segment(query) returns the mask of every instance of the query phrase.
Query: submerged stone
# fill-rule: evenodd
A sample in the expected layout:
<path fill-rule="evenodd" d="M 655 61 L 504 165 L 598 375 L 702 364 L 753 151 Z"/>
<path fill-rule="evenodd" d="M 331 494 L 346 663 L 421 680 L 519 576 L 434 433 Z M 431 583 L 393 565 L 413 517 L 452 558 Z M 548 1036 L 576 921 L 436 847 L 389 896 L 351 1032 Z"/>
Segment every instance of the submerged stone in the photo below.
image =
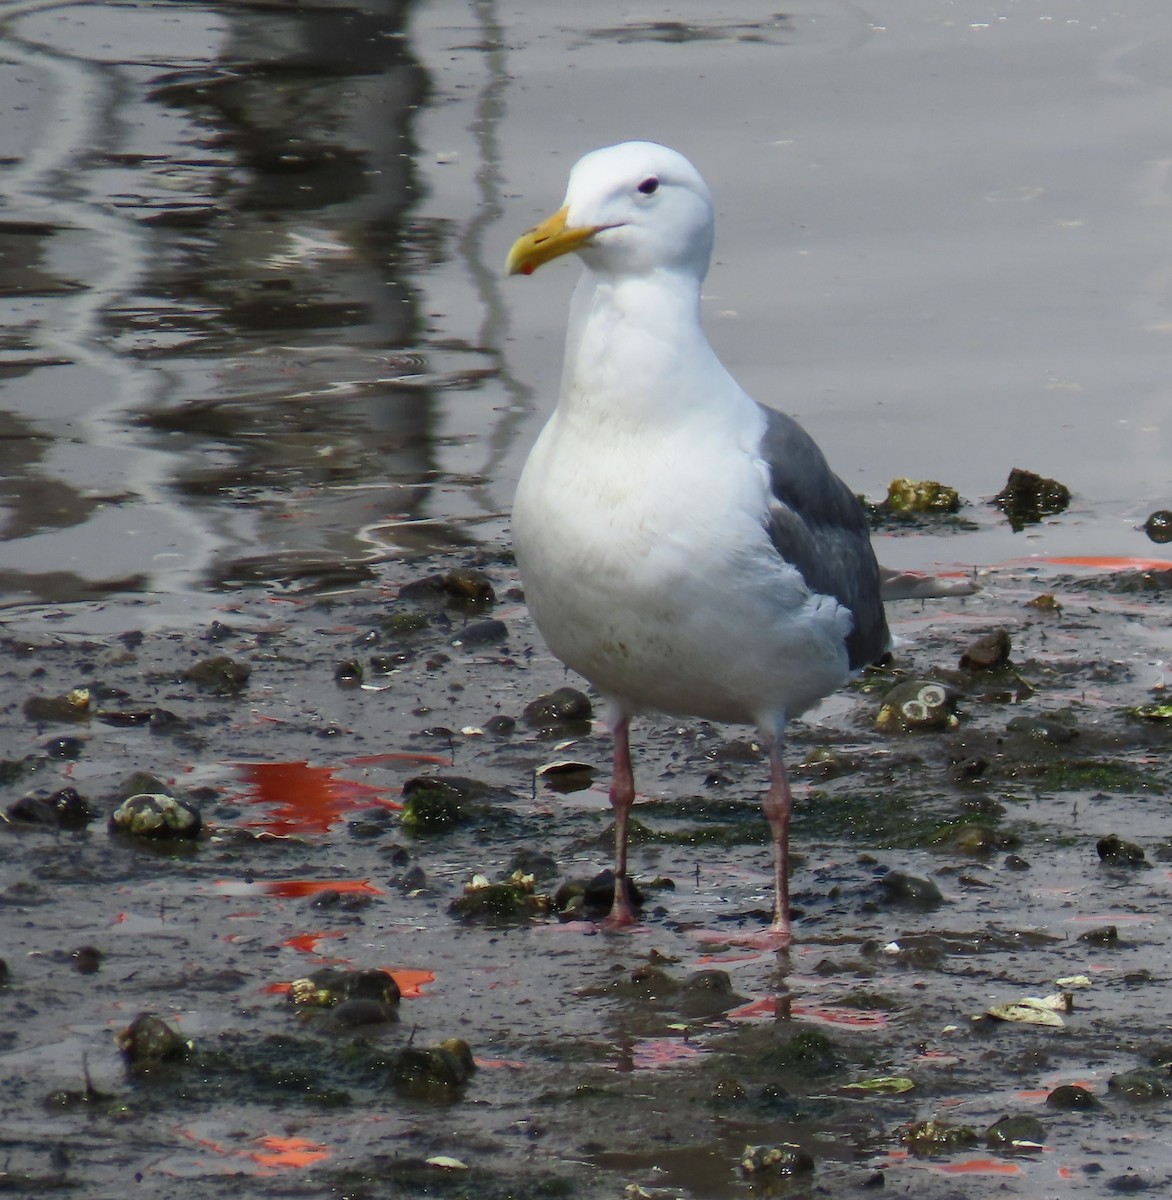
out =
<path fill-rule="evenodd" d="M 1007 1114 L 992 1124 L 985 1132 L 985 1142 L 991 1148 L 1037 1151 L 1042 1150 L 1045 1142 L 1045 1126 L 1038 1118 L 1028 1115 L 1011 1115 Z"/>
<path fill-rule="evenodd" d="M 531 727 L 544 729 L 564 725 L 590 721 L 593 715 L 593 707 L 588 697 L 578 690 L 568 686 L 540 696 L 525 707 L 523 715 L 525 722 Z"/>
<path fill-rule="evenodd" d="M 930 911 L 938 907 L 944 902 L 944 898 L 934 881 L 910 875 L 900 871 L 889 871 L 879 879 L 878 883 L 884 894 L 885 902 L 922 911 Z"/>
<path fill-rule="evenodd" d="M 1003 668 L 1009 663 L 1011 650 L 1011 640 L 1009 632 L 1003 628 L 998 628 L 982 636 L 969 645 L 960 658 L 959 667 L 975 671 L 989 671 Z"/>
<path fill-rule="evenodd" d="M 1153 1070 L 1141 1068 L 1112 1075 L 1108 1080 L 1108 1090 L 1132 1099 L 1141 1100 L 1165 1099 L 1172 1094 L 1172 1081 L 1168 1077 Z"/>
<path fill-rule="evenodd" d="M 1045 1101 L 1048 1106 L 1065 1110 L 1083 1110 L 1098 1107 L 1099 1102 L 1091 1091 L 1079 1085 L 1060 1085 L 1051 1091 L 1047 1096 Z"/>
<path fill-rule="evenodd" d="M 918 1155 L 932 1155 L 965 1149 L 977 1144 L 978 1136 L 972 1127 L 942 1121 L 926 1120 L 905 1127 L 901 1132 L 901 1139 L 911 1152 Z"/>
<path fill-rule="evenodd" d="M 747 1176 L 788 1176 L 813 1172 L 815 1165 L 813 1157 L 805 1150 L 796 1144 L 787 1142 L 774 1145 L 746 1145 L 741 1155 L 740 1170 Z"/>
<path fill-rule="evenodd" d="M 400 989 L 390 973 L 380 969 L 343 970 L 335 968 L 325 968 L 291 982 L 286 997 L 288 1002 L 300 1006 L 331 1007 L 352 1000 L 370 1000 L 386 1006 L 398 1005 L 400 998 Z"/>
<path fill-rule="evenodd" d="M 469 1045 L 461 1039 L 452 1038 L 429 1048 L 408 1047 L 400 1050 L 394 1055 L 389 1065 L 389 1081 L 396 1091 L 419 1098 L 442 1100 L 454 1100 L 459 1098 L 463 1088 L 475 1070 L 475 1064 Z"/>
<path fill-rule="evenodd" d="M 1056 744 L 1065 744 L 1071 742 L 1078 736 L 1078 732 L 1070 724 L 1047 717 L 1019 715 L 1011 718 L 1006 727 L 1008 732 L 1022 734 Z"/>
<path fill-rule="evenodd" d="M 62 829 L 82 829 L 99 815 L 82 796 L 71 786 L 59 790 L 48 797 L 26 796 L 9 805 L 7 816 L 11 822 L 33 824 Z"/>
<path fill-rule="evenodd" d="M 1146 861 L 1145 853 L 1141 847 L 1134 843 L 1123 839 L 1117 835 L 1111 834 L 1099 840 L 1096 845 L 1098 856 L 1103 863 L 1114 866 L 1150 868 L 1151 864 Z"/>
<path fill-rule="evenodd" d="M 39 696 L 29 697 L 22 708 L 27 719 L 34 722 L 75 723 L 87 720 L 91 713 L 91 695 L 88 688 L 77 688 L 64 695 L 47 697 Z"/>
<path fill-rule="evenodd" d="M 226 656 L 214 656 L 200 661 L 184 672 L 183 679 L 194 684 L 202 690 L 219 695 L 238 695 L 247 687 L 251 673 L 251 666 Z"/>
<path fill-rule="evenodd" d="M 1078 936 L 1076 940 L 1103 947 L 1116 947 L 1120 945 L 1120 940 L 1117 925 L 1107 925 L 1088 930 Z"/>
<path fill-rule="evenodd" d="M 142 1013 L 137 1016 L 128 1027 L 115 1034 L 115 1042 L 132 1068 L 142 1070 L 163 1062 L 183 1060 L 192 1050 L 192 1043 L 184 1039 L 162 1020 L 152 1014 Z"/>

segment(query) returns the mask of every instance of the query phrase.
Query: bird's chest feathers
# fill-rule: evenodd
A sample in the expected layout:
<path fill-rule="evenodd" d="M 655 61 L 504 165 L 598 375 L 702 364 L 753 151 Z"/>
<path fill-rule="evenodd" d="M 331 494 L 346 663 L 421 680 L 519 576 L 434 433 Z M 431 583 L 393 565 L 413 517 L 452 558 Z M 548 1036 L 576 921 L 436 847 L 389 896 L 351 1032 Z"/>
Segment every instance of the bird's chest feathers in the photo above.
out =
<path fill-rule="evenodd" d="M 697 549 L 704 548 L 698 560 L 718 566 L 743 557 L 747 545 L 764 536 L 759 517 L 763 502 L 761 478 L 747 455 L 721 457 L 684 430 L 641 427 L 632 414 L 583 427 L 581 417 L 555 418 L 538 448 L 540 489 L 523 500 L 522 524 L 541 527 L 539 576 L 575 592 L 585 606 L 605 602 L 605 598 L 621 593 L 629 604 L 646 604 L 660 609 L 684 602 L 698 588 L 710 588 L 714 581 L 696 578 Z"/>

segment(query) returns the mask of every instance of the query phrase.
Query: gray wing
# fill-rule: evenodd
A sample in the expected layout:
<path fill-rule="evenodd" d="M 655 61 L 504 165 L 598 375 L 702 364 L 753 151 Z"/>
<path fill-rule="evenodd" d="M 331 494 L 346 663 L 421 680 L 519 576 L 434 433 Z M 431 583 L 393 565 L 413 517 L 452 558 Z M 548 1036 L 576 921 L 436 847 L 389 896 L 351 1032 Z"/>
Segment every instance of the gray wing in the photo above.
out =
<path fill-rule="evenodd" d="M 797 568 L 811 591 L 833 596 L 851 612 L 855 622 L 846 644 L 852 670 L 876 662 L 889 652 L 891 640 L 880 595 L 880 572 L 871 544 L 865 513 L 859 500 L 833 472 L 813 439 L 790 417 L 763 406 L 767 424 L 759 452 L 769 468 L 773 498 L 766 524 L 774 546 L 784 559 Z"/>

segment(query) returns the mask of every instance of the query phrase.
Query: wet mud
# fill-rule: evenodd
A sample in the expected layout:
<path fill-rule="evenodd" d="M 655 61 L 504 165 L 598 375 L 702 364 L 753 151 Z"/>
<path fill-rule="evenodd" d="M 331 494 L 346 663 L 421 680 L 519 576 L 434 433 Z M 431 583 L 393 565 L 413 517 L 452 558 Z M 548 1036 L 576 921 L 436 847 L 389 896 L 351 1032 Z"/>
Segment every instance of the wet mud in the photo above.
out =
<path fill-rule="evenodd" d="M 1 994 L 7 1190 L 109 1196 L 136 1175 L 157 1195 L 362 1195 L 539 1196 L 834 1194 L 882 1183 L 919 1196 L 1096 1194 L 1167 1186 L 1172 1040 L 1167 1036 L 1170 724 L 1152 644 L 1167 640 L 1172 574 L 1152 570 L 1076 576 L 992 573 L 973 597 L 893 605 L 897 659 L 795 726 L 789 753 L 799 780 L 793 889 L 798 944 L 786 955 L 753 946 L 771 911 L 767 836 L 757 803 L 768 768 L 746 731 L 649 718 L 639 724 L 633 870 L 644 897 L 643 924 L 631 934 L 602 933 L 584 909 L 559 913 L 568 882 L 609 866 L 608 735 L 580 706 L 533 702 L 572 685 L 530 626 L 506 548 L 403 565 L 375 586 L 340 593 L 242 591 L 208 628 L 88 638 L 51 629 L 6 638 L 0 740 L 5 981 Z M 201 816 L 199 835 L 164 839 L 111 828 L 108 818 L 129 795 L 167 796 Z M 909 684 L 930 702 L 946 695 L 949 720 L 895 727 L 876 718 Z M 390 973 L 401 995 L 329 992 L 331 972 Z M 988 1011 L 1055 994 L 1066 998 L 1042 1022 Z M 472 1064 L 443 1046 L 466 1042 Z"/>

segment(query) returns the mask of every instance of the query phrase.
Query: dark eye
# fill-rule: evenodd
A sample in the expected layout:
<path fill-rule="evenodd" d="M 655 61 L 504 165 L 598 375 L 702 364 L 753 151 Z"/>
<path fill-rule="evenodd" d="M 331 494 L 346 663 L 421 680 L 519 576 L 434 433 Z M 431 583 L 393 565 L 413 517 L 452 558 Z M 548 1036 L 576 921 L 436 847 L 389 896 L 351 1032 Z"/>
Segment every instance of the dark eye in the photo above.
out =
<path fill-rule="evenodd" d="M 644 195 L 651 195 L 655 193 L 659 186 L 659 180 L 655 177 L 648 177 L 639 184 L 637 190 Z"/>

